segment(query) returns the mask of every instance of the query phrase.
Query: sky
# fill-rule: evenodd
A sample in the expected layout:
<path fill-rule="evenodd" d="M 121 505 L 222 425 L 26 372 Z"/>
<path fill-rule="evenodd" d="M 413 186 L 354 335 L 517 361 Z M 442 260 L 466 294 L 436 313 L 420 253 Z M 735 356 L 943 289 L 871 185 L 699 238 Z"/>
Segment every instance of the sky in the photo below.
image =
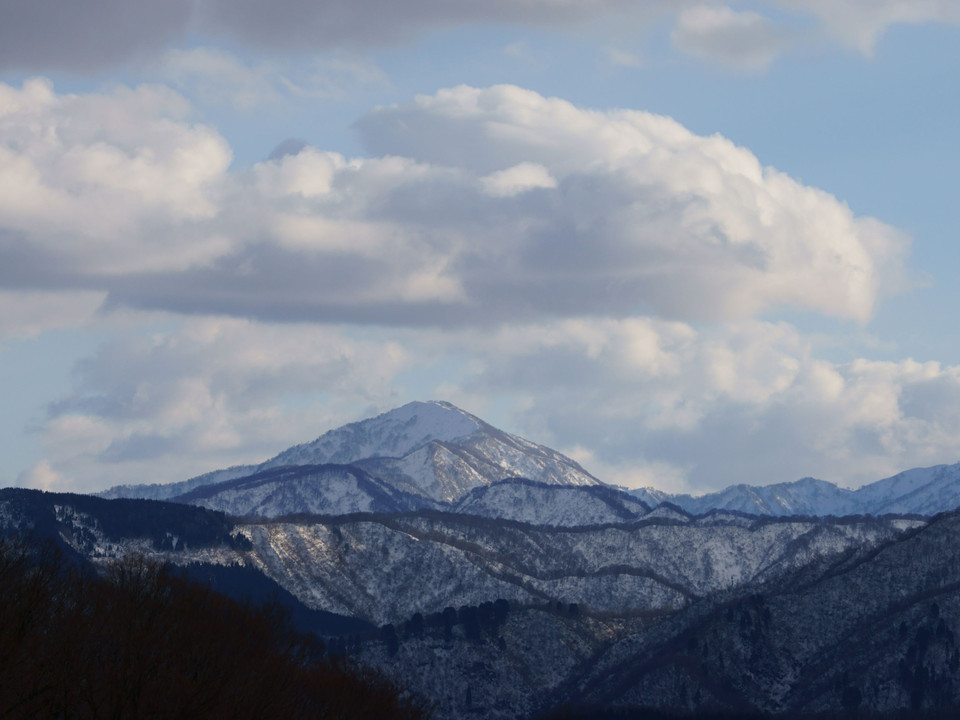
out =
<path fill-rule="evenodd" d="M 607 483 L 691 492 L 816 477 L 854 488 L 912 467 L 960 462 L 960 341 L 953 316 L 960 305 L 957 174 L 960 163 L 960 3 L 955 0 L 310 0 L 0 0 L 0 484 L 87 493 L 119 484 L 171 482 L 230 465 L 258 462 L 331 429 L 415 400 L 448 400 L 501 428 L 565 452 Z"/>

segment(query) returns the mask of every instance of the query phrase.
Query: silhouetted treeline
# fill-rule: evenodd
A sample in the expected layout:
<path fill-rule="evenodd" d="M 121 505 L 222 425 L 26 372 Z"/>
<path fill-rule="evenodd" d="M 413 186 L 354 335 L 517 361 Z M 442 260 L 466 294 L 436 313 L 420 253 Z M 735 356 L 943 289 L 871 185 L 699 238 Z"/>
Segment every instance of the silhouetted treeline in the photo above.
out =
<path fill-rule="evenodd" d="M 256 608 L 233 601 L 164 567 L 134 557 L 111 564 L 104 578 L 60 562 L 55 548 L 0 540 L 0 718 L 265 718 L 272 717 L 337 719 L 356 718 L 421 718 L 420 709 L 400 699 L 397 688 L 369 672 L 326 658 L 322 645 L 314 638 L 293 631 L 283 612 L 269 606 Z"/>

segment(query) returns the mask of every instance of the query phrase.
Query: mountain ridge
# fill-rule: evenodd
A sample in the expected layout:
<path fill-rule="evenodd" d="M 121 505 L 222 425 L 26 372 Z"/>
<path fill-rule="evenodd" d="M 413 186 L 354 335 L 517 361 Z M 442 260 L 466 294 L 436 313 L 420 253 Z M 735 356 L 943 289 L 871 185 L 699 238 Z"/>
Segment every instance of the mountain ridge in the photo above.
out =
<path fill-rule="evenodd" d="M 738 484 L 705 495 L 672 494 L 650 487 L 629 490 L 630 494 L 653 506 L 668 502 L 696 516 L 712 509 L 736 510 L 747 514 L 777 516 L 804 515 L 824 516 L 903 514 L 932 515 L 960 507 L 960 463 L 909 469 L 855 489 L 842 488 L 833 483 L 809 477 L 794 481 L 761 486 Z"/>
<path fill-rule="evenodd" d="M 618 500 L 614 515 L 627 518 L 622 509 L 636 501 L 651 508 L 674 507 L 696 517 L 717 509 L 772 517 L 907 514 L 931 515 L 960 506 L 960 464 L 911 469 L 853 490 L 810 477 L 762 486 L 741 484 L 698 496 L 671 493 L 652 487 L 629 489 L 605 484 L 573 460 L 552 449 L 498 429 L 470 413 L 444 401 L 416 401 L 372 417 L 329 430 L 312 441 L 294 445 L 260 464 L 235 466 L 166 485 L 117 486 L 98 494 L 106 498 L 140 498 L 195 503 L 240 515 L 278 516 L 306 512 L 319 513 L 402 510 L 432 507 L 472 511 L 463 501 L 474 489 L 490 487 L 506 479 L 523 478 L 555 487 L 606 487 L 629 493 L 634 501 Z M 591 508 L 576 518 L 576 513 L 559 507 L 558 496 L 571 494 L 561 490 L 538 492 L 537 501 L 556 510 L 541 512 L 539 517 L 519 509 L 523 496 L 533 502 L 530 487 L 513 484 L 513 499 L 500 487 L 500 505 L 505 517 L 524 517 L 533 522 L 591 524 L 604 515 L 581 494 Z M 260 498 L 251 489 L 263 474 L 283 468 L 302 468 L 277 474 L 289 481 L 289 487 L 262 489 Z M 476 500 L 473 505 L 475 511 L 488 515 L 492 506 Z M 245 487 L 243 497 L 230 497 L 228 489 Z M 218 488 L 217 496 L 200 488 Z M 328 470 L 304 470 L 328 465 Z M 304 479 L 312 471 L 313 485 Z"/>

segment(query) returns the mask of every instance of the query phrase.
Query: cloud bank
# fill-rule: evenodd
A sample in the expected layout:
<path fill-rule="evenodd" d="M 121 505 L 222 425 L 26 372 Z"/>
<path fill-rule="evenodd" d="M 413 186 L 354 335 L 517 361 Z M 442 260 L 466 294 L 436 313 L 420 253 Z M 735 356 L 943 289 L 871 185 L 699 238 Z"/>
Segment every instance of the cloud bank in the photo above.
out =
<path fill-rule="evenodd" d="M 906 242 L 895 230 L 871 218 L 857 217 L 839 200 L 761 164 L 750 152 L 719 136 L 699 137 L 669 118 L 636 111 L 594 111 L 513 86 L 451 88 L 401 106 L 380 108 L 359 121 L 357 127 L 373 157 L 353 159 L 308 147 L 241 171 L 230 171 L 231 149 L 213 129 L 189 121 L 189 107 L 181 96 L 163 87 L 122 88 L 109 95 L 59 96 L 46 81 L 32 80 L 17 88 L 0 84 L 0 268 L 0 287 L 79 289 L 106 292 L 108 305 L 288 321 L 345 322 L 403 326 L 483 325 L 571 316 L 652 314 L 680 320 L 730 320 L 787 307 L 864 321 L 900 273 Z"/>

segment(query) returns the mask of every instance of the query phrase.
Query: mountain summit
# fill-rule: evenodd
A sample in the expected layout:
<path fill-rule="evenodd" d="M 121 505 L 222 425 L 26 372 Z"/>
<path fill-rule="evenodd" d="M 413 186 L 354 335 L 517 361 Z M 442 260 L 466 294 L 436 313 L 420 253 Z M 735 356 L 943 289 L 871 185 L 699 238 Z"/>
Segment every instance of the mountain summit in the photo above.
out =
<path fill-rule="evenodd" d="M 267 462 L 272 466 L 330 463 L 345 464 L 371 458 L 398 458 L 406 456 L 431 442 L 451 442 L 476 433 L 486 423 L 446 401 L 427 402 L 413 402 L 369 419 L 348 424 L 328 432 L 311 442 L 295 446 L 282 452 Z"/>
<path fill-rule="evenodd" d="M 263 488 L 284 482 L 286 500 L 270 506 L 270 515 L 284 512 L 345 512 L 389 509 L 383 498 L 389 495 L 398 508 L 457 502 L 473 489 L 518 476 L 549 485 L 583 486 L 603 484 L 571 459 L 551 449 L 500 430 L 447 402 L 413 402 L 372 418 L 335 428 L 313 441 L 292 447 L 259 465 L 232 467 L 168 485 L 117 486 L 101 494 L 106 498 L 181 499 L 194 503 L 202 497 L 205 505 L 237 513 L 240 508 L 222 498 L 211 500 L 220 492 L 257 489 L 258 504 L 268 492 Z M 351 476 L 370 492 L 368 499 L 353 497 L 331 504 L 330 495 L 335 489 L 325 490 L 323 503 L 291 491 L 291 481 L 308 477 L 314 494 L 335 473 L 341 490 L 345 466 L 349 466 Z M 265 472 L 282 468 L 291 469 L 281 474 Z M 397 493 L 409 496 L 411 501 L 397 500 Z M 370 499 L 375 495 L 381 499 L 380 504 Z M 296 506 L 298 496 L 306 504 Z"/>

